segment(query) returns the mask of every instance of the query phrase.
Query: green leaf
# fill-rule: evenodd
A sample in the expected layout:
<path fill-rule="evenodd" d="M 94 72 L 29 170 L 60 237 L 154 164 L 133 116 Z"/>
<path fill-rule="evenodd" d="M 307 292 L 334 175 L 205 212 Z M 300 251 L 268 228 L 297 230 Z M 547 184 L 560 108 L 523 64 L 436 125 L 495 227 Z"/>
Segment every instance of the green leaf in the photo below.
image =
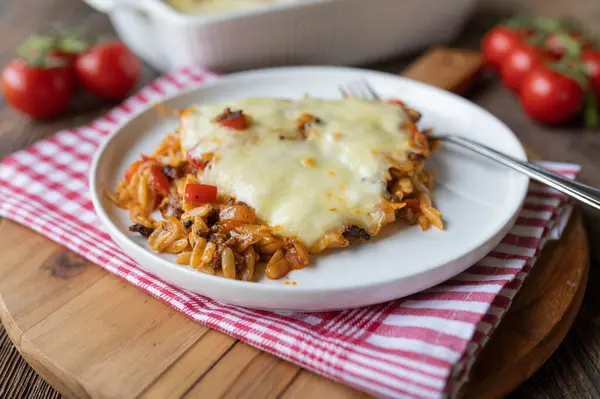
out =
<path fill-rule="evenodd" d="M 557 62 L 548 63 L 546 66 L 556 72 L 562 75 L 572 79 L 576 81 L 585 91 L 588 91 L 589 85 L 589 81 L 585 69 L 584 65 L 581 60 L 577 59 L 573 60 L 566 57 Z"/>
<path fill-rule="evenodd" d="M 48 37 L 36 35 L 32 35 L 25 40 L 17 49 L 18 56 L 28 62 L 29 65 L 37 67 L 44 66 L 48 53 L 52 47 L 52 40 Z"/>
<path fill-rule="evenodd" d="M 555 33 L 560 31 L 560 24 L 557 20 L 540 16 L 538 16 L 533 19 L 533 25 L 535 29 L 542 32 L 551 33 Z"/>
<path fill-rule="evenodd" d="M 565 50 L 565 55 L 571 59 L 579 59 L 581 52 L 581 43 L 577 40 L 565 33 L 560 33 L 562 34 L 557 35 L 558 39 Z"/>
<path fill-rule="evenodd" d="M 56 38 L 52 36 L 30 35 L 17 49 L 18 56 L 26 61 L 30 66 L 37 67 L 53 67 L 65 65 L 65 61 L 59 58 L 50 56 L 52 51 L 58 49 L 56 42 Z"/>
<path fill-rule="evenodd" d="M 87 49 L 88 46 L 87 43 L 77 37 L 73 36 L 65 36 L 67 37 L 62 37 L 58 39 L 56 44 L 56 48 L 66 52 L 73 53 L 78 53 L 82 52 Z"/>
<path fill-rule="evenodd" d="M 30 56 L 35 53 L 39 53 L 51 49 L 53 44 L 51 38 L 43 36 L 36 35 L 32 35 L 25 40 L 17 49 L 17 53 L 21 56 Z"/>
<path fill-rule="evenodd" d="M 532 25 L 533 20 L 531 16 L 525 15 L 516 15 L 504 21 L 502 24 L 503 25 L 509 28 L 516 29 L 522 28 L 531 27 Z"/>
<path fill-rule="evenodd" d="M 81 28 L 69 30 L 67 30 L 58 25 L 53 28 L 51 35 L 54 39 L 54 43 L 55 49 L 63 51 L 70 53 L 79 53 L 83 51 L 88 48 L 88 43 L 82 39 L 82 34 L 83 30 Z"/>
<path fill-rule="evenodd" d="M 541 31 L 537 31 L 537 32 L 526 40 L 527 44 L 528 44 L 535 47 L 543 47 L 545 42 L 547 38 L 550 34 L 549 32 Z"/>

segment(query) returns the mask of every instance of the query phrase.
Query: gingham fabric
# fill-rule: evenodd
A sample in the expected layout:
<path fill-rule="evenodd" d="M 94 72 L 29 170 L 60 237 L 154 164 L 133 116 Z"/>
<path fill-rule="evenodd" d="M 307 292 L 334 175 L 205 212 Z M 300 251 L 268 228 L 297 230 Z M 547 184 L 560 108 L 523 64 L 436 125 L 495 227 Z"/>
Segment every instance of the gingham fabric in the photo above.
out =
<path fill-rule="evenodd" d="M 259 311 L 223 304 L 172 286 L 145 272 L 123 253 L 100 226 L 89 198 L 87 173 L 95 150 L 108 134 L 134 114 L 165 96 L 218 77 L 210 72 L 187 68 L 163 76 L 105 116 L 85 127 L 63 131 L 7 158 L 0 164 L 0 214 L 25 225 L 74 251 L 108 271 L 117 275 L 197 321 L 231 335 L 256 347 L 333 379 L 380 397 L 403 397 L 436 398 L 455 395 L 468 376 L 469 368 L 507 310 L 547 240 L 559 237 L 571 210 L 564 197 L 544 187 L 533 184 L 516 225 L 497 248 L 477 264 L 458 276 L 438 286 L 403 299 L 375 306 L 346 311 L 307 314 Z M 577 165 L 548 163 L 546 167 L 573 178 L 580 171 Z"/>

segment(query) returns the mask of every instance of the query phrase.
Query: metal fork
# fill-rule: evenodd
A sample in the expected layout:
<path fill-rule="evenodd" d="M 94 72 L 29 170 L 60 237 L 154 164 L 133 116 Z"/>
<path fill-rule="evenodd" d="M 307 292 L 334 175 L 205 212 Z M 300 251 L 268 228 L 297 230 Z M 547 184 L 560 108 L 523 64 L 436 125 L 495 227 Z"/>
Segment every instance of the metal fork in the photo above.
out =
<path fill-rule="evenodd" d="M 600 190 L 596 188 L 577 181 L 571 180 L 532 163 L 516 159 L 488 147 L 472 140 L 456 135 L 433 135 L 429 138 L 441 140 L 443 142 L 450 143 L 475 152 L 524 174 L 530 178 L 547 185 L 596 209 L 600 209 Z M 372 101 L 380 100 L 376 92 L 366 80 L 358 80 L 339 87 L 340 92 L 345 96 L 349 96 L 366 99 Z"/>

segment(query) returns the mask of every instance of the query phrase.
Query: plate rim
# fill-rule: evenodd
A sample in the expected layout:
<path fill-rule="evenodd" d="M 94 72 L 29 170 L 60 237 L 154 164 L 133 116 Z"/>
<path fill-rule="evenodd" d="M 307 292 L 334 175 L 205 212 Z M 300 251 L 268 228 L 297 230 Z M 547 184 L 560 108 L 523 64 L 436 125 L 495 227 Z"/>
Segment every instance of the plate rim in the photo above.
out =
<path fill-rule="evenodd" d="M 221 76 L 217 79 L 199 83 L 147 105 L 131 115 L 110 132 L 97 149 L 92 161 L 88 180 L 91 199 L 97 216 L 112 238 L 128 257 L 133 257 L 127 252 L 132 251 L 151 256 L 164 267 L 175 269 L 179 272 L 204 280 L 203 284 L 217 284 L 227 288 L 237 289 L 242 288 L 249 292 L 286 294 L 295 297 L 299 295 L 326 291 L 331 294 L 347 292 L 353 290 L 366 290 L 387 284 L 396 283 L 439 270 L 496 240 L 499 242 L 512 228 L 525 200 L 530 181 L 524 176 L 515 187 L 514 201 L 517 205 L 508 220 L 504 220 L 502 227 L 474 243 L 459 256 L 435 267 L 384 282 L 373 282 L 362 285 L 350 285 L 334 287 L 326 290 L 308 285 L 293 286 L 293 289 L 285 285 L 270 285 L 233 280 L 201 273 L 193 269 L 184 267 L 159 256 L 151 251 L 138 245 L 126 234 L 114 224 L 102 205 L 100 197 L 104 195 L 99 188 L 99 165 L 108 147 L 130 123 L 153 111 L 155 106 L 183 96 L 231 81 L 242 80 L 258 75 L 273 73 L 288 73 L 314 71 L 327 72 L 350 72 L 404 81 L 421 88 L 439 93 L 450 97 L 454 100 L 475 107 L 501 125 L 514 142 L 519 153 L 512 155 L 521 160 L 527 160 L 525 149 L 516 135 L 506 124 L 482 107 L 460 96 L 428 84 L 391 73 L 361 68 L 329 66 L 292 66 L 255 69 Z M 428 285 L 428 288 L 448 279 L 447 278 Z M 473 265 L 463 267 L 455 276 Z M 143 266 L 139 265 L 145 272 L 153 274 Z M 127 251 L 120 243 L 127 242 Z M 332 310 L 324 305 L 323 309 Z M 176 286 L 174 283 L 167 283 Z"/>

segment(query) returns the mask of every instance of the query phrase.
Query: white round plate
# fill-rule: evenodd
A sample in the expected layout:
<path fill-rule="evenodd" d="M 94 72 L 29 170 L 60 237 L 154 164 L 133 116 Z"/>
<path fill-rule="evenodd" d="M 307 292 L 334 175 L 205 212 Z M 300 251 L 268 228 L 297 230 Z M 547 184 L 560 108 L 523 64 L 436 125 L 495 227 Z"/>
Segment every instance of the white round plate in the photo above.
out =
<path fill-rule="evenodd" d="M 95 157 L 91 172 L 92 199 L 99 218 L 113 238 L 127 254 L 138 262 L 142 268 L 175 285 L 220 301 L 249 307 L 275 310 L 320 311 L 359 307 L 395 299 L 429 288 L 458 274 L 477 262 L 496 246 L 513 225 L 526 194 L 528 178 L 476 155 L 446 145 L 427 161 L 427 167 L 437 173 L 437 184 L 434 190 L 434 199 L 447 224 L 445 232 L 433 228 L 423 233 L 418 226 L 409 227 L 398 224 L 387 227 L 381 235 L 369 242 L 315 256 L 313 262 L 304 269 L 290 272 L 289 279 L 296 285 L 284 284 L 284 280 L 270 281 L 264 278 L 257 282 L 251 283 L 210 276 L 175 264 L 173 256 L 154 254 L 141 236 L 127 232 L 130 222 L 127 212 L 117 208 L 102 193 L 106 190 L 114 190 L 126 167 L 143 153 L 150 153 L 177 124 L 177 120 L 167 120 L 154 109 L 148 109 L 135 117 L 110 136 Z M 460 97 L 425 84 L 389 74 L 359 69 L 332 67 L 291 67 L 259 70 L 230 75 L 178 95 L 164 102 L 168 107 L 181 108 L 196 103 L 213 103 L 240 97 L 259 96 L 298 98 L 306 94 L 327 98 L 339 98 L 338 86 L 359 79 L 366 79 L 382 97 L 398 97 L 423 113 L 422 126 L 433 127 L 435 131 L 465 136 L 519 159 L 526 159 L 524 150 L 515 135 L 501 122 L 485 110 Z"/>

